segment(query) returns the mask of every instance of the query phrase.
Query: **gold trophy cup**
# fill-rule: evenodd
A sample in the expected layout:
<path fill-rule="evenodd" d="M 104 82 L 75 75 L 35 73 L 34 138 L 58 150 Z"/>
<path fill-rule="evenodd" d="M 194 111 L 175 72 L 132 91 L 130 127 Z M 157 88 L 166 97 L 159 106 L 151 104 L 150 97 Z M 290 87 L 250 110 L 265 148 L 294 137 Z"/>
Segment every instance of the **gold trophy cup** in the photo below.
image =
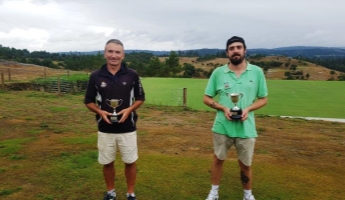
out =
<path fill-rule="evenodd" d="M 106 99 L 107 105 L 113 108 L 113 113 L 110 117 L 110 121 L 113 123 L 119 122 L 118 121 L 118 114 L 116 112 L 116 108 L 122 104 L 123 100 L 121 99 Z"/>
<path fill-rule="evenodd" d="M 243 93 L 233 93 L 229 94 L 229 96 L 231 100 L 234 104 L 235 105 L 234 107 L 230 109 L 231 115 L 231 117 L 230 118 L 234 120 L 240 120 L 242 117 L 242 109 L 237 106 L 237 104 L 242 97 L 243 97 Z"/>

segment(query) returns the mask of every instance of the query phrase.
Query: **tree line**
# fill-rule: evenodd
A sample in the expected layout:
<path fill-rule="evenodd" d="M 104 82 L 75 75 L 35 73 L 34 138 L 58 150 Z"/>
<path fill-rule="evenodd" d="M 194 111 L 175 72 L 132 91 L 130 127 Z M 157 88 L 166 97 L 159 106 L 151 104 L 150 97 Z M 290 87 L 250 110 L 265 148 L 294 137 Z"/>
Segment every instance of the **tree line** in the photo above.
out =
<path fill-rule="evenodd" d="M 95 54 L 72 53 L 74 52 L 66 53 L 51 53 L 44 51 L 36 51 L 30 52 L 26 49 L 23 50 L 0 46 L 0 58 L 9 61 L 14 61 L 22 63 L 31 64 L 59 69 L 66 69 L 78 71 L 92 71 L 101 67 L 106 61 L 103 55 L 103 52 L 99 52 Z M 171 51 L 167 58 L 163 60 L 151 53 L 143 52 L 137 52 L 127 53 L 124 60 L 128 67 L 135 69 L 142 77 L 183 77 L 187 78 L 196 77 L 207 77 L 211 74 L 212 70 L 208 71 L 204 71 L 203 69 L 196 69 L 195 66 L 188 63 L 180 64 L 179 61 L 179 52 Z M 189 56 L 193 56 L 197 54 L 194 50 L 186 53 Z"/>
<path fill-rule="evenodd" d="M 124 61 L 128 66 L 136 70 L 142 77 L 184 77 L 188 78 L 193 77 L 209 77 L 215 67 L 215 66 L 208 71 L 198 68 L 191 64 L 187 63 L 179 64 L 179 57 L 197 57 L 197 61 L 200 62 L 210 60 L 217 58 L 225 58 L 226 56 L 225 51 L 220 51 L 212 55 L 207 54 L 200 57 L 197 50 L 192 50 L 190 51 L 171 51 L 169 55 L 161 55 L 168 58 L 163 59 L 151 53 L 145 52 L 132 52 L 126 54 Z M 0 45 L 0 59 L 44 66 L 51 68 L 75 70 L 76 71 L 92 71 L 99 68 L 105 63 L 103 52 L 99 52 L 95 54 L 86 54 L 73 52 L 67 53 L 51 53 L 44 51 L 36 51 L 30 52 L 26 49 L 21 50 Z M 345 72 L 345 57 L 316 57 L 312 58 L 300 56 L 295 58 L 299 60 L 311 62 L 325 67 L 334 70 Z M 281 66 L 283 63 L 276 61 L 272 61 L 268 63 L 255 63 L 255 61 L 251 61 L 251 63 L 256 64 L 266 70 L 271 67 Z M 265 55 L 258 54 L 256 55 L 247 55 L 247 57 L 252 59 L 265 57 Z"/>
<path fill-rule="evenodd" d="M 305 61 L 313 63 L 326 67 L 326 68 L 338 71 L 345 72 L 345 57 L 330 56 L 322 57 L 309 57 L 299 56 L 294 58 Z"/>

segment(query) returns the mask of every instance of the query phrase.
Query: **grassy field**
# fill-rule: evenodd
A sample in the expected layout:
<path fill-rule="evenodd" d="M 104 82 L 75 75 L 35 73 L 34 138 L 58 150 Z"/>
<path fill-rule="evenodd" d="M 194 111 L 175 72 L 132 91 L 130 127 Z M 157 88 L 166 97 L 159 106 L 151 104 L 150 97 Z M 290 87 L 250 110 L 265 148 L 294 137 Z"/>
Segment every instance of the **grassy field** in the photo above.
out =
<path fill-rule="evenodd" d="M 0 199 L 58 200 L 63 199 L 101 199 L 105 188 L 101 171 L 102 167 L 97 163 L 96 124 L 93 114 L 84 107 L 81 95 L 67 95 L 59 96 L 42 92 L 22 91 L 18 92 L 12 91 L 0 92 Z M 257 128 L 259 135 L 256 146 L 253 164 L 254 174 L 254 185 L 253 192 L 258 200 L 309 200 L 320 199 L 325 200 L 342 199 L 345 195 L 341 182 L 345 179 L 345 156 L 344 152 L 345 142 L 345 123 L 288 119 L 257 115 Z M 210 169 L 212 154 L 212 139 L 210 130 L 213 122 L 214 112 L 194 111 L 178 107 L 165 107 L 146 104 L 139 109 L 138 135 L 139 153 L 136 193 L 139 199 L 146 200 L 166 199 L 171 200 L 199 200 L 205 198 L 210 188 Z M 239 178 L 239 173 L 234 150 L 231 150 L 225 165 L 220 190 L 220 199 L 241 199 L 243 194 Z M 126 191 L 123 165 L 118 154 L 116 185 L 119 200 L 125 200 L 124 196 Z"/>
<path fill-rule="evenodd" d="M 267 81 L 269 92 L 269 103 L 262 109 L 255 112 L 259 114 L 293 116 L 314 117 L 337 118 L 345 118 L 345 107 L 341 104 L 345 99 L 345 92 L 342 92 L 345 86 L 345 82 L 341 81 L 303 81 L 271 80 Z M 202 101 L 208 79 L 192 79 L 158 78 L 143 78 L 142 81 L 145 91 L 147 94 L 147 103 L 159 105 L 177 105 L 181 104 L 182 98 L 182 88 L 187 88 L 187 106 L 193 109 L 200 110 L 212 110 L 204 105 Z"/>
<path fill-rule="evenodd" d="M 252 61 L 263 61 L 267 62 L 276 61 L 286 63 L 294 64 L 298 66 L 298 70 L 302 70 L 306 74 L 310 74 L 309 80 L 301 81 L 293 80 L 295 81 L 280 80 L 285 78 L 284 74 L 288 69 L 283 65 L 279 67 L 270 69 L 265 76 L 268 80 L 269 96 L 269 101 L 268 105 L 255 112 L 259 114 L 310 117 L 341 118 L 345 118 L 345 107 L 341 105 L 345 98 L 345 92 L 342 92 L 345 86 L 345 82 L 341 81 L 324 81 L 332 78 L 331 70 L 315 64 L 280 56 L 268 56 Z M 182 105 L 183 100 L 182 96 L 183 88 L 187 88 L 187 106 L 193 109 L 210 111 L 208 110 L 212 110 L 202 103 L 203 94 L 207 83 L 207 79 L 185 79 L 163 78 L 143 78 L 143 84 L 147 94 L 147 103 L 157 105 L 167 105 L 171 106 Z M 88 79 L 88 73 L 57 69 L 53 69 L 32 65 L 26 65 L 11 63 L 5 64 L 0 62 L 0 72 L 5 74 L 5 82 L 9 82 L 8 71 L 11 71 L 12 82 L 16 82 L 31 81 L 41 77 L 41 81 L 48 81 L 45 77 L 49 77 L 55 80 L 57 76 L 66 77 L 69 73 L 69 79 L 84 80 Z M 180 64 L 187 63 L 195 65 L 196 68 L 202 68 L 207 71 L 228 61 L 225 57 L 202 62 L 197 62 L 195 57 L 180 57 Z M 163 62 L 166 58 L 160 57 Z"/>

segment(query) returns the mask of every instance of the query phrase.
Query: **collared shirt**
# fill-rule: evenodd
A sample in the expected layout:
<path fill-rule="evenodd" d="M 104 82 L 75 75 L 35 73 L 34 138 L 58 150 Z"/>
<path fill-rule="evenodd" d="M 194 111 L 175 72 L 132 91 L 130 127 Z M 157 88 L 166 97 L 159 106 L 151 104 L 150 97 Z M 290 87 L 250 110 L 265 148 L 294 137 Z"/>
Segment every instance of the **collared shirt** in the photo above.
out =
<path fill-rule="evenodd" d="M 145 95 L 139 76 L 135 70 L 126 67 L 123 63 L 120 70 L 114 75 L 109 72 L 106 65 L 104 65 L 99 69 L 95 71 L 90 75 L 84 100 L 84 104 L 92 103 L 96 103 L 100 109 L 113 113 L 113 108 L 107 104 L 107 100 L 114 99 L 121 99 L 122 103 L 116 108 L 116 112 L 120 111 L 131 106 L 136 100 L 145 101 Z M 98 130 L 102 132 L 109 133 L 124 133 L 131 132 L 136 130 L 137 113 L 133 111 L 124 123 L 118 123 L 108 124 L 96 113 L 96 119 L 98 123 Z"/>
<path fill-rule="evenodd" d="M 229 94 L 234 93 L 242 93 L 243 97 L 238 101 L 237 106 L 243 109 L 249 106 L 258 98 L 266 97 L 268 93 L 267 85 L 263 71 L 260 67 L 247 63 L 246 70 L 238 78 L 233 71 L 229 69 L 228 64 L 219 67 L 214 70 L 209 80 L 205 91 L 205 95 L 212 97 L 218 96 L 220 104 L 228 107 L 229 109 L 234 107 L 234 103 L 230 100 Z M 217 114 L 211 131 L 221 134 L 224 134 L 230 137 L 248 138 L 253 137 L 257 137 L 254 115 L 254 112 L 248 112 L 248 118 L 244 121 L 231 121 L 226 118 L 223 111 L 217 110 Z"/>

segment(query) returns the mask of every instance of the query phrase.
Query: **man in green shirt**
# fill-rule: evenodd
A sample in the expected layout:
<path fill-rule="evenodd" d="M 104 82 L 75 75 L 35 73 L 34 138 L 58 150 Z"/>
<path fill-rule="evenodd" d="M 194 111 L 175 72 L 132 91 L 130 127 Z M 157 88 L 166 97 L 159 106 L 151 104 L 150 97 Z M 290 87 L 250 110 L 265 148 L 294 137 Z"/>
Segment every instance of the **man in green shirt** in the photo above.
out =
<path fill-rule="evenodd" d="M 206 200 L 218 200 L 218 193 L 219 185 L 222 173 L 222 167 L 227 155 L 228 150 L 234 145 L 237 151 L 238 161 L 240 169 L 241 179 L 244 191 L 244 200 L 256 200 L 252 194 L 252 171 L 251 166 L 255 143 L 257 135 L 254 115 L 254 111 L 266 105 L 268 92 L 265 77 L 263 71 L 260 67 L 250 64 L 245 60 L 246 48 L 244 39 L 240 37 L 234 36 L 227 41 L 226 48 L 226 53 L 230 61 L 229 63 L 219 67 L 214 70 L 208 82 L 203 100 L 205 104 L 217 110 L 216 117 L 212 128 L 214 148 L 214 156 L 212 165 L 211 178 L 212 187 Z M 236 113 L 230 112 L 230 108 L 235 106 L 230 96 L 235 93 L 243 95 L 238 101 L 237 106 L 242 109 L 239 120 L 232 119 Z M 218 96 L 218 102 L 214 101 L 214 96 Z"/>

